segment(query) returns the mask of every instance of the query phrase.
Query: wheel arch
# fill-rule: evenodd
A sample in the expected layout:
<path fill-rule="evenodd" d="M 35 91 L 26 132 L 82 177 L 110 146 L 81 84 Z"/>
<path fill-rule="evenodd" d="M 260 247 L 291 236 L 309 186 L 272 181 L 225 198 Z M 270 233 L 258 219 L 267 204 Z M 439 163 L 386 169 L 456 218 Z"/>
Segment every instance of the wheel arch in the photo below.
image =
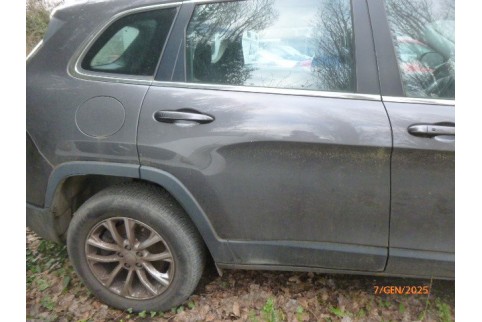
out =
<path fill-rule="evenodd" d="M 58 235 L 65 233 L 71 218 L 71 214 L 64 216 L 58 210 L 65 201 L 62 196 L 73 196 L 72 190 L 81 190 L 83 180 L 90 178 L 95 180 L 108 178 L 102 187 L 89 192 L 88 197 L 109 185 L 125 181 L 142 181 L 159 186 L 168 192 L 182 207 L 199 232 L 215 262 L 231 262 L 233 258 L 227 246 L 227 241 L 223 240 L 217 235 L 206 214 L 189 190 L 175 177 L 170 173 L 155 168 L 130 164 L 123 164 L 103 162 L 87 162 L 77 161 L 64 163 L 54 168 L 49 178 L 45 198 L 45 207 L 54 218 L 63 218 L 55 221 L 60 222 L 53 227 Z M 84 201 L 82 197 L 76 205 L 69 205 L 73 213 Z"/>

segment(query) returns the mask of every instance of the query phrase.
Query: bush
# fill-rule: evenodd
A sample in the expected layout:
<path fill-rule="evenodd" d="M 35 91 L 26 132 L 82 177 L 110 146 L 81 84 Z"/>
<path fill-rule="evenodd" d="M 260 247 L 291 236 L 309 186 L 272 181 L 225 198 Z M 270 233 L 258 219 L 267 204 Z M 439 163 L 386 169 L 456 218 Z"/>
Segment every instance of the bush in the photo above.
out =
<path fill-rule="evenodd" d="M 33 48 L 42 38 L 47 29 L 48 23 L 49 23 L 50 13 L 52 9 L 55 5 L 51 5 L 45 3 L 45 0 L 27 0 L 26 5 L 26 41 L 27 55 Z M 59 1 L 56 5 L 61 3 Z"/>

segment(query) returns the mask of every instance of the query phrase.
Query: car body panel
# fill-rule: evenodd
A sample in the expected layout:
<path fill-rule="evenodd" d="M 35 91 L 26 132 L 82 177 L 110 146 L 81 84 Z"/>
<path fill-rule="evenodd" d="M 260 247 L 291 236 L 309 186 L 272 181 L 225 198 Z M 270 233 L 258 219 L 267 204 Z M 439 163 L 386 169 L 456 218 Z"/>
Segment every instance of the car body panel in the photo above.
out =
<path fill-rule="evenodd" d="M 385 265 L 388 242 L 389 162 L 391 147 L 391 135 L 389 122 L 379 96 L 362 94 L 379 93 L 373 44 L 364 40 L 370 31 L 366 5 L 356 1 L 354 12 L 354 26 L 360 30 L 354 40 L 357 46 L 356 56 L 361 62 L 356 65 L 358 94 L 232 86 L 223 86 L 185 83 L 185 62 L 184 38 L 185 30 L 194 9 L 194 3 L 188 2 L 182 6 L 161 62 L 156 79 L 145 98 L 141 114 L 138 141 L 141 164 L 171 173 L 186 186 L 203 209 L 219 237 L 228 240 L 237 263 L 272 264 L 282 265 L 283 261 L 311 267 L 319 266 L 382 271 Z M 193 111 L 213 117 L 215 122 L 201 125 L 160 123 L 155 120 L 155 113 L 167 110 Z M 305 251 L 304 257 L 293 255 Z M 346 234 L 339 234 L 339 230 L 346 230 Z M 303 223 L 303 229 L 294 223 Z M 359 230 L 361 224 L 367 230 Z M 360 249 L 354 246 L 361 243 Z"/>
<path fill-rule="evenodd" d="M 454 273 L 454 139 L 445 137 L 414 137 L 406 129 L 413 124 L 455 124 L 454 109 L 450 101 L 406 98 L 404 94 L 383 2 L 375 0 L 352 1 L 356 65 L 356 94 L 197 84 L 186 84 L 184 34 L 196 1 L 119 0 L 115 1 L 90 1 L 56 11 L 43 42 L 27 62 L 27 197 L 29 224 L 45 238 L 60 241 L 56 228 L 54 209 L 50 209 L 56 192 L 66 178 L 81 175 L 123 176 L 160 185 L 170 192 L 186 211 L 199 231 L 219 267 L 297 270 L 452 278 Z M 155 76 L 141 77 L 84 71 L 77 68 L 83 53 L 104 28 L 120 16 L 141 10 L 162 8 L 175 5 L 180 8 Z M 213 123 L 197 125 L 188 122 L 160 123 L 153 117 L 158 110 L 188 110 L 214 117 Z"/>
<path fill-rule="evenodd" d="M 440 123 L 455 123 L 454 107 L 450 106 L 427 105 L 385 102 L 389 114 L 393 130 L 394 142 L 394 149 L 392 159 L 392 196 L 390 242 L 390 247 L 420 250 L 437 251 L 450 253 L 455 251 L 455 233 L 453 229 L 455 225 L 455 201 L 454 197 L 455 183 L 455 139 L 449 136 L 425 137 L 412 136 L 407 130 L 409 126 L 419 123 L 435 124 Z"/>
<path fill-rule="evenodd" d="M 183 182 L 203 208 L 219 237 L 232 240 L 299 241 L 327 242 L 387 247 L 388 237 L 389 169 L 392 135 L 382 102 L 240 92 L 175 88 L 152 86 L 147 95 L 141 112 L 138 144 L 141 164 L 169 172 Z M 158 110 L 177 110 L 183 108 L 189 108 L 216 118 L 212 123 L 188 127 L 157 122 L 153 116 Z M 385 264 L 376 266 L 376 270 L 381 270 Z M 320 256 L 320 266 L 324 259 Z"/>
<path fill-rule="evenodd" d="M 139 164 L 136 145 L 137 123 L 140 107 L 148 86 L 140 84 L 135 85 L 116 82 L 106 82 L 99 79 L 88 81 L 70 73 L 70 66 L 74 63 L 78 53 L 112 15 L 129 8 L 137 3 L 120 1 L 116 6 L 106 2 L 69 6 L 54 13 L 56 22 L 51 28 L 56 29 L 48 34 L 40 50 L 28 60 L 27 77 L 27 130 L 37 148 L 54 167 L 65 162 L 81 160 L 99 160 Z M 119 118 L 120 126 L 116 131 L 107 135 L 94 136 L 84 133 L 78 123 L 78 113 L 80 106 L 94 98 L 101 98 L 100 103 L 88 112 L 84 119 L 92 119 L 92 126 L 101 132 L 106 123 L 110 122 L 112 117 L 119 117 L 107 111 L 103 113 L 95 113 L 95 108 L 101 109 L 105 98 L 112 98 L 118 101 L 124 111 L 123 121 Z M 136 5 L 150 3 L 143 1 Z"/>
<path fill-rule="evenodd" d="M 434 276 L 454 278 L 455 272 L 455 135 L 441 136 L 424 135 L 420 136 L 409 133 L 409 127 L 416 125 L 435 125 L 448 126 L 455 134 L 455 100 L 431 98 L 414 98 L 405 96 L 401 77 L 394 77 L 395 70 L 399 76 L 400 72 L 384 5 L 376 0 L 368 0 L 380 79 L 382 98 L 389 117 L 393 133 L 393 149 L 391 167 L 391 201 L 389 258 L 385 272 L 396 274 L 409 270 L 416 274 L 427 272 Z"/>
<path fill-rule="evenodd" d="M 33 142 L 32 138 L 27 131 L 26 138 L 26 171 L 27 175 L 26 182 L 27 187 L 26 192 L 26 199 L 33 205 L 37 207 L 42 207 L 44 204 L 45 192 L 47 188 L 48 178 L 53 169 L 52 165 L 48 161 L 40 152 Z"/>
<path fill-rule="evenodd" d="M 427 270 L 438 276 L 454 276 L 455 228 L 455 138 L 450 136 L 422 137 L 413 136 L 408 131 L 408 127 L 414 124 L 455 124 L 454 106 L 448 106 L 385 102 L 386 107 L 389 114 L 393 130 L 394 142 L 394 147 L 392 159 L 392 184 L 390 236 L 390 256 L 387 269 L 399 272 L 403 271 L 409 264 L 401 264 L 409 260 L 414 270 L 418 271 Z"/>

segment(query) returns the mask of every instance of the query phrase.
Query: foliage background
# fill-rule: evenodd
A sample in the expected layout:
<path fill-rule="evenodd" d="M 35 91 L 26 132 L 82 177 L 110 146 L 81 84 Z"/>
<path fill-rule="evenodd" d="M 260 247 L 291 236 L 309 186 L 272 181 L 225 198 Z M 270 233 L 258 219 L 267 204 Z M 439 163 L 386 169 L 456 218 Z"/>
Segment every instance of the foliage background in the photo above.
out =
<path fill-rule="evenodd" d="M 60 1 L 54 4 L 49 4 L 42 0 L 27 0 L 26 5 L 26 39 L 27 53 L 29 53 L 34 47 L 42 38 L 47 28 L 49 21 L 50 13 L 51 9 L 62 2 Z"/>

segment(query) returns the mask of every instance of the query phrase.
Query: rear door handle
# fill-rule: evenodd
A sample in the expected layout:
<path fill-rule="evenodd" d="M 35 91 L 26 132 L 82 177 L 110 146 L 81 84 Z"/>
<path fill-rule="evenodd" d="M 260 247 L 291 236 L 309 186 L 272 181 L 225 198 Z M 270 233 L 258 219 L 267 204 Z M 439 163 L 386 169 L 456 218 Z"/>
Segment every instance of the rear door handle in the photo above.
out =
<path fill-rule="evenodd" d="M 177 121 L 189 121 L 196 122 L 200 124 L 205 124 L 214 121 L 214 117 L 194 111 L 157 111 L 154 115 L 154 119 L 159 122 L 166 123 L 174 123 Z"/>
<path fill-rule="evenodd" d="M 455 124 L 454 126 L 427 124 L 415 124 L 417 125 L 412 125 L 408 127 L 408 132 L 415 136 L 432 137 L 442 135 L 451 136 L 455 136 Z"/>

